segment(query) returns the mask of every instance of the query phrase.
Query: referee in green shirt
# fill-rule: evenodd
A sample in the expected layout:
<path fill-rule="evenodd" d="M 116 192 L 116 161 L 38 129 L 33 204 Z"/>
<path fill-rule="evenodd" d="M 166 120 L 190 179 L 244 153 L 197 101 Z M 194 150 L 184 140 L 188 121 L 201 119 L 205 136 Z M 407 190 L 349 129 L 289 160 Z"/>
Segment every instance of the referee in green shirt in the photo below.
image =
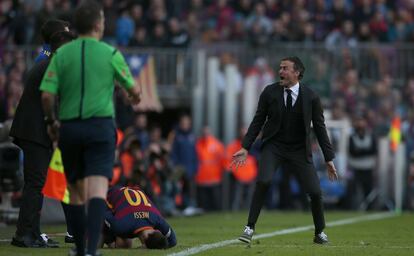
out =
<path fill-rule="evenodd" d="M 62 158 L 66 176 L 69 184 L 70 199 L 68 224 L 72 226 L 74 234 L 76 249 L 72 254 L 85 255 L 85 234 L 88 234 L 87 255 L 95 255 L 102 225 L 105 208 L 105 201 L 108 185 L 108 180 L 112 178 L 116 139 L 113 96 L 115 79 L 129 93 L 132 104 L 138 104 L 140 100 L 140 92 L 121 53 L 112 47 L 100 41 L 104 30 L 104 17 L 102 7 L 93 0 L 82 1 L 75 11 L 75 26 L 79 34 L 79 38 L 61 47 L 52 58 L 41 84 L 42 102 L 48 127 L 49 136 L 55 141 L 59 138 L 59 147 L 62 152 Z M 56 95 L 59 99 L 58 115 L 60 122 L 56 120 L 54 113 L 54 101 Z M 87 217 L 85 213 L 85 202 L 87 206 Z"/>

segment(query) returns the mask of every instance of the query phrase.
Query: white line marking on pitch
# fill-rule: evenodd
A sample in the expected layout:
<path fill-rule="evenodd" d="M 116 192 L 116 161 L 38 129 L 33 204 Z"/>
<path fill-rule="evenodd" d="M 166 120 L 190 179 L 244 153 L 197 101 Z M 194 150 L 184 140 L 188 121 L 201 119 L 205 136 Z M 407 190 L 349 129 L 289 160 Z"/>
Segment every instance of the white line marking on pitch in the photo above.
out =
<path fill-rule="evenodd" d="M 205 244 L 187 249 L 179 252 L 169 254 L 166 256 L 185 256 L 192 255 L 208 250 L 212 249 L 226 246 L 232 244 L 239 243 L 243 243 L 236 239 L 231 239 L 209 244 Z M 369 221 L 388 218 L 396 216 L 395 212 L 387 212 L 385 213 L 380 213 L 361 216 L 346 219 L 330 222 L 325 225 L 328 227 L 332 227 L 350 224 L 356 223 L 358 222 Z M 276 231 L 269 233 L 260 234 L 253 237 L 255 239 L 266 238 L 275 236 L 288 234 L 306 231 L 313 229 L 314 227 L 313 225 L 304 226 Z"/>

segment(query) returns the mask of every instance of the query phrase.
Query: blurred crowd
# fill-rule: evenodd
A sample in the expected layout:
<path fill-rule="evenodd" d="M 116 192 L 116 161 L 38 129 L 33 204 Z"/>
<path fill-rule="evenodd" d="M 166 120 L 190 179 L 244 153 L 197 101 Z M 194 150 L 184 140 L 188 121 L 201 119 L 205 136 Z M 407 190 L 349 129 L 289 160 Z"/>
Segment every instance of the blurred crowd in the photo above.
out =
<path fill-rule="evenodd" d="M 260 0 L 101 0 L 105 8 L 106 27 L 104 41 L 120 47 L 148 47 L 187 48 L 194 42 L 206 43 L 213 47 L 216 42 L 244 42 L 250 47 L 265 48 L 273 43 L 294 42 L 323 44 L 327 50 L 339 46 L 352 48 L 361 43 L 377 42 L 389 44 L 414 42 L 414 2 L 409 0 Z M 191 125 L 191 117 L 184 115 L 177 121 L 177 127 L 165 134 L 156 123 L 148 123 L 147 116 L 125 108 L 125 97 L 117 95 L 117 120 L 120 128 L 117 155 L 113 184 L 139 184 L 156 202 L 164 213 L 174 215 L 186 209 L 220 210 L 223 206 L 223 187 L 230 188 L 230 207 L 235 210 L 247 207 L 257 171 L 258 145 L 254 146 L 244 169 L 237 172 L 229 171 L 230 155 L 237 150 L 245 130 L 241 126 L 238 137 L 227 145 L 213 136 L 208 127 L 204 127 L 202 134 L 194 134 Z M 393 119 L 397 116 L 401 119 L 401 134 L 407 146 L 408 182 L 414 196 L 414 76 L 400 77 L 398 83 L 393 79 L 397 76 L 383 68 L 389 60 L 373 50 L 361 50 L 358 64 L 352 59 L 353 50 L 336 53 L 340 55 L 336 72 L 332 73 L 332 63 L 317 56 L 314 62 L 304 64 L 314 76 L 305 81 L 321 95 L 330 120 L 347 121 L 352 129 L 349 145 L 350 162 L 346 163 L 344 174 L 345 184 L 339 184 L 335 187 L 321 186 L 341 200 L 335 201 L 345 208 L 354 209 L 360 206 L 363 200 L 353 199 L 352 193 L 357 189 L 361 191 L 363 199 L 368 197 L 375 187 L 376 166 L 378 149 L 374 142 L 379 138 L 388 135 Z M 78 0 L 1 0 L 0 5 L 0 122 L 12 119 L 23 90 L 24 72 L 36 53 L 21 50 L 18 46 L 41 45 L 39 29 L 47 18 L 56 18 L 72 21 L 72 13 Z M 295 182 L 283 170 L 275 175 L 275 185 L 269 195 L 267 207 L 286 209 L 296 206 L 295 201 L 305 208 L 304 198 Z M 267 84 L 277 79 L 273 67 L 262 58 L 250 61 L 249 66 L 239 67 L 241 80 L 238 86 L 241 94 L 246 90 L 245 79 L 254 77 L 259 91 Z M 364 68 L 364 60 L 371 66 L 379 66 L 371 79 L 360 79 L 369 70 Z M 315 161 L 323 162 L 315 145 Z M 223 90 L 225 90 L 225 80 L 221 80 Z M 323 174 L 323 168 L 321 163 L 318 168 Z M 331 138 L 336 139 L 334 131 Z M 133 122 L 126 115 L 132 116 Z"/>
<path fill-rule="evenodd" d="M 101 0 L 105 8 L 106 26 L 104 40 L 118 46 L 187 47 L 191 40 L 206 42 L 229 41 L 245 41 L 257 46 L 263 46 L 276 42 L 296 41 L 301 42 L 320 42 L 324 41 L 328 44 L 356 44 L 360 42 L 412 42 L 414 38 L 414 30 L 413 16 L 414 4 L 409 0 L 292 0 L 187 0 Z M 22 45 L 39 43 L 39 29 L 47 18 L 58 18 L 71 21 L 74 8 L 79 0 L 2 0 L 0 7 L 0 42 Z"/>

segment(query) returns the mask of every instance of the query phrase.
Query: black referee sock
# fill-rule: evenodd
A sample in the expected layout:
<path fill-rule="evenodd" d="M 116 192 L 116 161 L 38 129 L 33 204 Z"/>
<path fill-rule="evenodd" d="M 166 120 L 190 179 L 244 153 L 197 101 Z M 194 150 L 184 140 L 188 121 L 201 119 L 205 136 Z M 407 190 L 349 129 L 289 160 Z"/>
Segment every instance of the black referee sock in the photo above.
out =
<path fill-rule="evenodd" d="M 66 224 L 67 230 L 67 231 L 69 234 L 69 235 L 73 236 L 73 230 L 71 225 L 69 224 L 68 219 L 69 211 L 68 209 L 69 205 L 65 203 L 61 202 L 63 203 L 61 203 L 62 207 L 65 217 Z"/>
<path fill-rule="evenodd" d="M 68 224 L 72 229 L 78 256 L 79 255 L 84 255 L 85 251 L 85 241 L 86 221 L 85 206 L 83 205 L 69 205 L 65 208 L 67 208 L 67 222 Z"/>
<path fill-rule="evenodd" d="M 93 198 L 89 200 L 88 209 L 88 246 L 87 253 L 91 255 L 95 255 L 97 247 L 101 233 L 104 219 L 105 207 L 105 200 L 101 198 Z"/>

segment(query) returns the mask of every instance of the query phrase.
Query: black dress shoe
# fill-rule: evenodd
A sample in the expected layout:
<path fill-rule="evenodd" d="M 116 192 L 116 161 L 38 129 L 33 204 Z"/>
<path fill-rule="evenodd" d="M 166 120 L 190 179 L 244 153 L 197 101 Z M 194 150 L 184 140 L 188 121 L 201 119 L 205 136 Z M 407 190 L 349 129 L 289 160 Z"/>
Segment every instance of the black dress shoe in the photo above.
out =
<path fill-rule="evenodd" d="M 48 237 L 48 235 L 44 233 L 43 233 L 39 235 L 39 239 L 43 240 L 47 245 L 47 247 L 54 248 L 59 248 L 59 242 L 56 241 Z"/>
<path fill-rule="evenodd" d="M 73 235 L 71 235 L 67 232 L 66 231 L 65 240 L 64 238 L 65 243 L 75 243 L 75 240 Z"/>
<path fill-rule="evenodd" d="M 323 232 L 320 233 L 315 235 L 313 242 L 317 244 L 328 244 L 329 242 L 327 235 Z"/>
<path fill-rule="evenodd" d="M 37 239 L 35 239 L 29 236 L 16 236 L 12 238 L 11 245 L 18 246 L 16 247 L 35 248 L 47 248 L 48 246 L 46 242 L 39 238 Z"/>

